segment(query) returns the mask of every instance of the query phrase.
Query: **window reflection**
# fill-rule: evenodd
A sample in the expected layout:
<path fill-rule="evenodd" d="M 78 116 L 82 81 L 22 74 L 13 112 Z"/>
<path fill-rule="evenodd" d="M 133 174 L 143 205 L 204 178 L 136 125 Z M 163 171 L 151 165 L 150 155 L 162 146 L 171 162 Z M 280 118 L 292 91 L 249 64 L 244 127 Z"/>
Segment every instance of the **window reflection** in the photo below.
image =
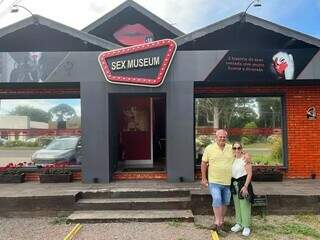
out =
<path fill-rule="evenodd" d="M 216 129 L 223 128 L 228 131 L 228 141 L 231 143 L 235 141 L 239 141 L 244 145 L 244 149 L 250 153 L 255 165 L 283 165 L 282 129 L 282 120 L 281 97 L 226 97 L 222 98 L 195 98 L 195 133 L 196 165 L 200 165 L 204 148 L 212 142 L 214 133 Z"/>
<path fill-rule="evenodd" d="M 80 99 L 66 99 L 1 99 L 0 110 L 0 166 L 5 166 L 10 163 L 16 164 L 21 163 L 25 166 L 44 165 L 54 163 L 62 163 L 70 165 L 77 165 L 81 164 L 81 144 L 80 140 L 81 132 L 81 120 Z"/>

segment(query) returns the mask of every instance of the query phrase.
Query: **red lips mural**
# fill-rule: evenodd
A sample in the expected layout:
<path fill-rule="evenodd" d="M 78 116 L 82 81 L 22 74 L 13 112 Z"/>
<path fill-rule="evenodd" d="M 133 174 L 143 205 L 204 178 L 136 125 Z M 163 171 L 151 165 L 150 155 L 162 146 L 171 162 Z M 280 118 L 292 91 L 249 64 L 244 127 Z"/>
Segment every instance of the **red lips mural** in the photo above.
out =
<path fill-rule="evenodd" d="M 135 24 L 133 25 L 126 25 L 121 28 L 113 34 L 113 35 L 117 41 L 118 41 L 123 45 L 129 46 L 141 44 L 150 42 L 154 40 L 154 36 L 152 32 L 141 24 Z"/>

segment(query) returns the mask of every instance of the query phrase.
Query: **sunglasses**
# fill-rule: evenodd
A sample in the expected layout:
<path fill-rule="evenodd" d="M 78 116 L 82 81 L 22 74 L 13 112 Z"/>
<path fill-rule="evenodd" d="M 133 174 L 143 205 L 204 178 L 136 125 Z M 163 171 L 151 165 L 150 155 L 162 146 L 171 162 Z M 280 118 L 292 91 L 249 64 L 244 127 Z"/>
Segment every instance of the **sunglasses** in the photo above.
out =
<path fill-rule="evenodd" d="M 241 150 L 243 148 L 239 147 L 234 147 L 231 149 L 236 150 Z"/>

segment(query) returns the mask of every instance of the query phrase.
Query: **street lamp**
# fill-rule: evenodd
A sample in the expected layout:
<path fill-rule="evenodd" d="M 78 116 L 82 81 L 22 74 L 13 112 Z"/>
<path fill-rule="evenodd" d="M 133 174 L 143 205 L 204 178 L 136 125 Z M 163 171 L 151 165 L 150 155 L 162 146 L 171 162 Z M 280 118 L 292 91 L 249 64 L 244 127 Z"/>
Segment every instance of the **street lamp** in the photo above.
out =
<path fill-rule="evenodd" d="M 260 0 L 253 0 L 248 6 L 242 15 L 241 19 L 244 20 L 244 18 L 247 12 L 252 5 L 254 6 L 252 7 L 261 7 L 262 5 L 260 2 Z"/>
<path fill-rule="evenodd" d="M 11 13 L 16 13 L 20 10 L 18 9 L 21 8 L 25 10 L 30 14 L 31 14 L 32 17 L 33 15 L 33 14 L 30 10 L 25 7 L 21 5 L 16 4 L 14 5 L 13 5 L 11 9 Z"/>
<path fill-rule="evenodd" d="M 275 126 L 275 114 L 274 110 L 272 106 L 270 106 L 270 110 L 272 111 L 272 127 L 274 130 Z"/>

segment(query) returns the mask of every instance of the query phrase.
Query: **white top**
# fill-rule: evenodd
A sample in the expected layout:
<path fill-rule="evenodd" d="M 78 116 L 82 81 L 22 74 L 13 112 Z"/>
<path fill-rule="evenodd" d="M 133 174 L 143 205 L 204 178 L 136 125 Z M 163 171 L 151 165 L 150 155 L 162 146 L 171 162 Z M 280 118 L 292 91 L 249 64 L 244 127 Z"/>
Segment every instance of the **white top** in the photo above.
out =
<path fill-rule="evenodd" d="M 244 159 L 242 158 L 236 158 L 233 163 L 232 168 L 232 177 L 236 179 L 237 179 L 243 176 L 247 175 L 247 173 L 245 169 L 245 164 L 246 164 Z"/>

